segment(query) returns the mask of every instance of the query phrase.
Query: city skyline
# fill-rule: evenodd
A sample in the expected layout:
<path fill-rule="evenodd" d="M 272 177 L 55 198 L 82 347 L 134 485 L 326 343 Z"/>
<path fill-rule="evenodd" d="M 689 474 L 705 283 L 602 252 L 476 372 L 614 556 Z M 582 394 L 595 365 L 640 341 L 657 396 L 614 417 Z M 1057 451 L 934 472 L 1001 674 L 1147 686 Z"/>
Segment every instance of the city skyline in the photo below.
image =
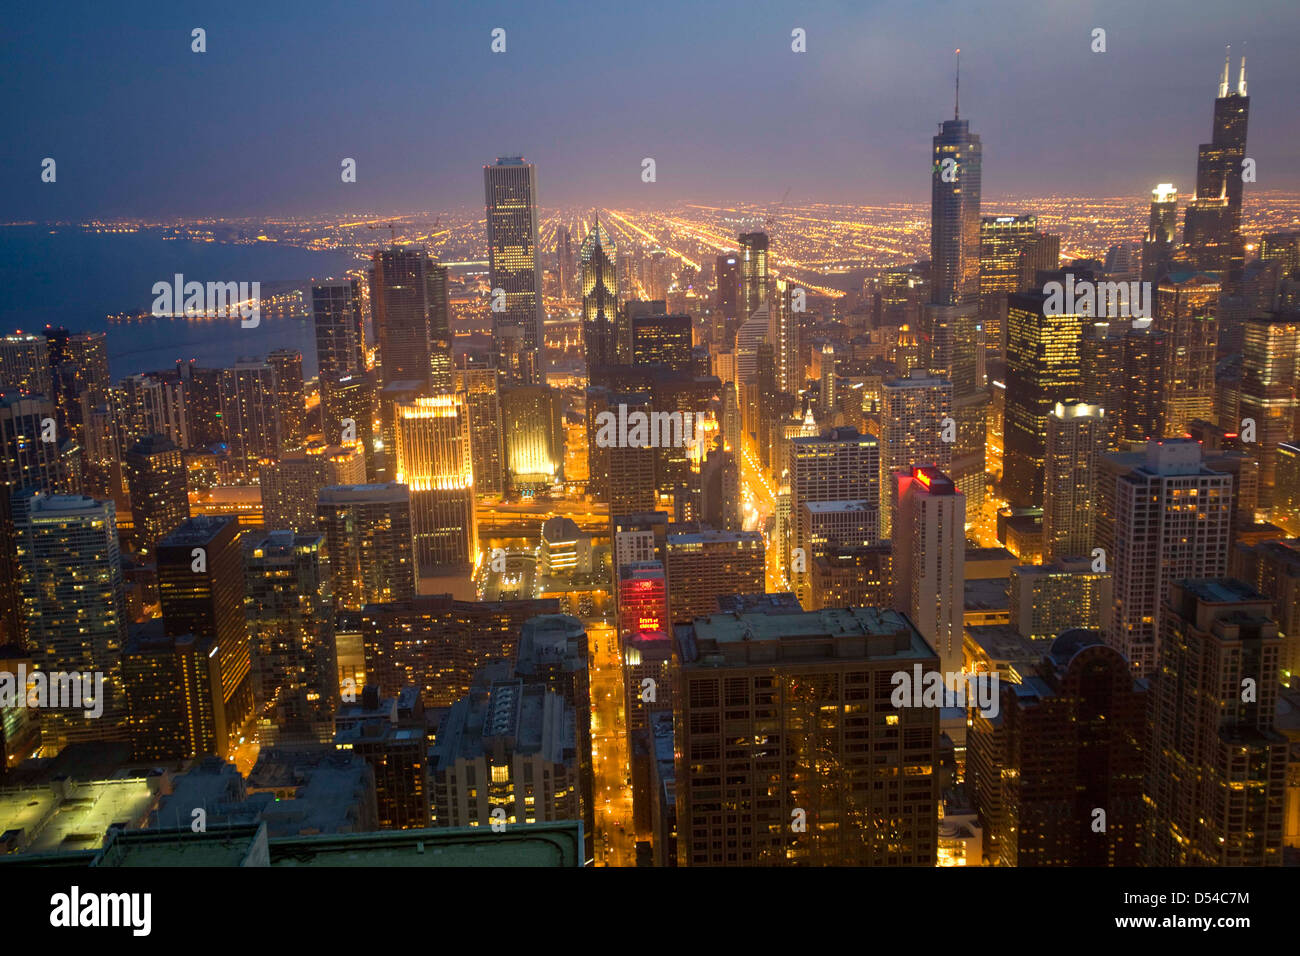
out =
<path fill-rule="evenodd" d="M 1300 156 L 1285 131 L 1296 25 L 1278 2 L 1225 11 L 1219 5 L 1158 3 L 1135 10 L 1116 3 L 1067 13 L 999 3 L 1000 18 L 934 2 L 927 17 L 876 4 L 861 11 L 722 4 L 678 20 L 667 7 L 587 13 L 583 27 L 619 39 L 571 65 L 555 54 L 573 44 L 568 18 L 489 6 L 471 11 L 398 4 L 393 19 L 344 23 L 344 5 L 314 6 L 311 17 L 244 6 L 183 21 L 172 11 L 131 30 L 31 89 L 21 111 L 11 92 L 7 125 L 14 133 L 0 154 L 6 208 L 20 219 L 139 215 L 286 214 L 450 207 L 473 202 L 475 167 L 498 155 L 522 154 L 544 170 L 541 201 L 615 203 L 681 201 L 740 196 L 775 203 L 787 189 L 799 201 L 919 199 L 924 195 L 924 141 L 952 107 L 953 49 L 962 48 L 964 110 L 989 146 L 986 193 L 1051 192 L 1066 180 L 1097 196 L 1147 192 L 1153 183 L 1173 181 L 1191 196 L 1196 165 L 1174 144 L 1203 138 L 1205 91 L 1215 91 L 1224 45 L 1247 57 L 1255 98 L 1251 148 L 1264 187 L 1296 189 Z M 17 67 L 38 68 L 68 42 L 67 25 L 36 12 L 5 50 Z M 313 61 L 346 60 L 351 49 L 386 49 L 383 66 L 337 86 L 293 53 L 312 49 Z M 676 68 L 646 77 L 625 70 L 620 52 L 629 46 Z M 431 75 L 403 62 L 424 42 L 443 53 Z M 581 94 L 605 121 L 596 138 L 569 105 Z M 60 162 L 56 187 L 36 190 L 44 157 Z M 405 112 L 428 119 L 393 136 L 379 133 Z M 104 13 L 88 8 L 74 24 L 83 43 Z M 141 61 L 173 75 L 176 83 L 143 88 L 153 70 L 134 70 Z M 190 29 L 206 29 L 206 53 L 191 53 Z M 357 162 L 356 182 L 341 183 L 340 164 L 348 157 Z M 183 118 L 184 136 L 170 136 L 161 117 Z M 492 29 L 506 29 L 506 52 L 492 53 Z M 642 160 L 656 159 L 656 182 L 641 182 Z M 1106 29 L 1106 53 L 1092 52 L 1095 28 Z M 806 53 L 791 50 L 795 28 L 806 31 Z M 350 115 L 348 123 L 321 123 L 329 115 Z M 530 84 L 526 99 L 515 88 L 525 76 Z M 152 140 L 156 148 L 141 154 L 135 143 Z M 613 82 L 586 84 L 592 72 Z M 852 185 L 843 180 L 851 156 Z"/>

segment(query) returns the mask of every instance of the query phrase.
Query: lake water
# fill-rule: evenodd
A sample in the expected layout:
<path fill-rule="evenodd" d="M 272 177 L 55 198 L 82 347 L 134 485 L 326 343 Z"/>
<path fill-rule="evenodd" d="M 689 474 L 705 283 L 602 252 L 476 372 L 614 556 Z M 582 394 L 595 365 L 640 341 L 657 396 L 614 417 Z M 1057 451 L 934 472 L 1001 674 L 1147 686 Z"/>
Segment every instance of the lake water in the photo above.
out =
<path fill-rule="evenodd" d="M 303 351 L 305 376 L 316 373 L 314 334 L 310 320 L 263 318 L 258 328 L 244 329 L 238 319 L 194 321 L 152 318 L 127 324 L 107 322 L 108 313 L 149 311 L 153 302 L 152 286 L 181 272 L 187 281 L 260 281 L 266 296 L 271 284 L 310 282 L 342 274 L 360 263 L 347 252 L 314 252 L 275 243 L 242 244 L 169 240 L 157 231 L 129 233 L 87 233 L 77 227 L 15 226 L 0 228 L 0 334 L 41 331 L 47 324 L 75 331 L 107 331 L 111 370 L 115 380 L 137 372 L 168 368 L 178 359 L 195 359 L 199 365 L 228 365 L 245 356 L 260 358 L 278 348 L 295 348 Z"/>

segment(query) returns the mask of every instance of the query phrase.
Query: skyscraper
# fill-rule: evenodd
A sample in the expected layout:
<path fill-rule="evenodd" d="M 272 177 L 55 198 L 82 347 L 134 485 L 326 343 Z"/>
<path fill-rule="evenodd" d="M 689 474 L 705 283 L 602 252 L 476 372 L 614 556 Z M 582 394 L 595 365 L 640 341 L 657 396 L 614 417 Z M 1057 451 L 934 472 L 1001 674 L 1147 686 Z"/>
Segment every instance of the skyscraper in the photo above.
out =
<path fill-rule="evenodd" d="M 1191 439 L 1168 439 L 1148 443 L 1144 463 L 1117 477 L 1114 493 L 1113 553 L 1106 555 L 1114 574 L 1114 604 L 1106 630 L 1107 642 L 1123 654 L 1142 677 L 1152 673 L 1160 659 L 1159 637 L 1165 598 L 1171 583 L 1182 578 L 1219 577 L 1227 572 L 1233 476 L 1213 471 L 1202 462 L 1201 445 Z"/>
<path fill-rule="evenodd" d="M 321 490 L 318 500 L 319 527 L 324 535 L 332 579 L 332 592 L 336 608 L 360 611 L 366 604 L 408 600 L 415 594 L 416 568 L 413 543 L 410 488 L 402 484 L 391 482 L 383 485 L 330 486 Z"/>
<path fill-rule="evenodd" d="M 270 530 L 314 531 L 318 527 L 317 499 L 321 489 L 331 485 L 365 484 L 366 478 L 365 458 L 359 445 L 335 446 L 313 445 L 303 451 L 286 454 L 278 459 L 265 459 L 259 464 L 258 484 L 260 490 L 264 527 Z"/>
<path fill-rule="evenodd" d="M 386 250 L 375 250 L 370 277 L 370 297 L 374 329 L 379 345 L 383 384 L 406 380 L 432 383 L 435 345 L 438 339 L 434 324 L 445 322 L 446 308 L 445 275 L 422 248 L 402 248 L 394 246 Z"/>
<path fill-rule="evenodd" d="M 259 728 L 259 739 L 263 746 L 328 742 L 333 736 L 333 713 L 339 696 L 335 657 L 334 618 L 328 563 L 323 552 L 324 537 L 317 533 L 296 534 L 290 530 L 248 536 L 243 545 L 245 573 L 245 609 L 248 630 L 252 688 Z"/>
<path fill-rule="evenodd" d="M 1048 562 L 1057 558 L 1090 555 L 1096 545 L 1094 536 L 1095 486 L 1098 479 L 1098 457 L 1106 451 L 1105 409 L 1085 404 L 1069 405 L 1057 404 L 1048 418 L 1045 451 L 1043 516 L 1043 559 Z"/>
<path fill-rule="evenodd" d="M 137 553 L 152 554 L 157 542 L 190 517 L 185 464 L 181 450 L 164 435 L 151 435 L 142 439 L 128 450 L 125 463 L 127 482 L 130 494 L 133 525 L 132 542 Z"/>
<path fill-rule="evenodd" d="M 592 368 L 617 364 L 618 283 L 615 265 L 616 248 L 607 231 L 596 221 L 582 243 L 579 253 L 583 307 L 583 332 L 584 352 L 589 375 Z"/>
<path fill-rule="evenodd" d="M 1004 495 L 1014 506 L 1034 506 L 1042 504 L 1042 481 L 1048 417 L 1058 403 L 1068 405 L 1080 403 L 1082 386 L 1080 359 L 1084 320 L 1080 315 L 1049 314 L 1046 295 L 1040 290 L 1014 294 L 1009 298 L 1005 412 L 1005 450 L 1003 480 Z"/>
<path fill-rule="evenodd" d="M 1135 679 L 1126 661 L 1094 631 L 1071 629 L 1055 640 L 1034 673 L 1020 684 L 1002 684 L 997 716 L 974 712 L 968 738 L 967 775 L 984 830 L 985 845 L 997 848 L 994 857 L 1004 866 L 1135 866 L 1139 863 L 1146 814 L 1142 793 L 1143 747 L 1147 684 Z"/>
<path fill-rule="evenodd" d="M 1240 392 L 1240 416 L 1243 423 L 1248 419 L 1255 425 L 1256 450 L 1260 463 L 1260 508 L 1266 510 L 1273 507 L 1279 443 L 1294 439 L 1300 402 L 1300 312 L 1272 312 L 1248 318 L 1244 323 L 1244 338 Z"/>
<path fill-rule="evenodd" d="M 239 519 L 232 515 L 194 515 L 158 542 L 156 553 L 160 603 L 166 636 L 177 637 L 189 634 L 210 641 L 220 665 L 222 708 L 225 724 L 217 729 L 225 747 L 252 711 L 253 703 L 250 675 L 249 639 L 244 614 L 244 572 L 240 541 Z"/>
<path fill-rule="evenodd" d="M 903 614 L 892 610 L 853 608 L 790 613 L 718 613 L 676 631 L 681 658 L 673 693 L 679 866 L 786 866 L 790 865 L 935 866 L 937 839 L 939 708 L 890 706 L 893 674 L 937 667 L 937 656 Z M 857 785 L 864 778 L 875 778 L 880 787 Z"/>
<path fill-rule="evenodd" d="M 1153 190 L 1148 229 L 1143 238 L 1141 279 L 1156 284 L 1163 280 L 1171 269 L 1175 246 L 1176 232 L 1177 190 L 1171 183 L 1158 184 Z"/>
<path fill-rule="evenodd" d="M 1241 234 L 1242 170 L 1245 154 L 1249 109 L 1244 56 L 1235 88 L 1229 86 L 1230 56 L 1226 57 L 1215 103 L 1211 142 L 1199 146 L 1195 196 L 1188 206 L 1185 219 L 1183 256 L 1191 269 L 1219 273 L 1224 280 L 1239 277 L 1244 259 L 1244 247 Z"/>
<path fill-rule="evenodd" d="M 267 362 L 241 358 L 233 367 L 222 371 L 222 415 L 233 464 L 240 475 L 251 477 L 257 473 L 258 461 L 262 458 L 279 456 L 283 446 L 283 436 L 278 379 L 274 366 Z"/>
<path fill-rule="evenodd" d="M 276 394 L 282 429 L 282 449 L 287 450 L 297 450 L 301 448 L 306 437 L 306 415 L 303 372 L 303 357 L 300 351 L 293 349 L 277 349 L 268 354 L 267 362 L 276 370 Z"/>
<path fill-rule="evenodd" d="M 507 475 L 510 487 L 519 491 L 533 491 L 562 480 L 563 454 L 563 434 L 560 427 L 560 404 L 558 392 L 547 385 L 506 385 L 500 392 Z"/>
<path fill-rule="evenodd" d="M 502 328 L 512 326 L 522 330 L 521 349 L 535 354 L 535 368 L 541 369 L 540 354 L 544 344 L 544 311 L 540 265 L 537 254 L 538 235 L 537 212 L 538 197 L 536 168 L 521 157 L 499 157 L 494 165 L 484 167 L 490 288 L 504 292 L 503 308 L 492 312 L 493 346 L 501 369 L 507 369 L 512 363 L 504 362 Z"/>
<path fill-rule="evenodd" d="M 893 530 L 895 590 L 894 608 L 904 612 L 940 658 L 940 670 L 947 674 L 961 671 L 964 609 L 965 507 L 964 497 L 947 475 L 934 467 L 915 467 L 890 476 L 897 486 L 896 524 Z"/>
<path fill-rule="evenodd" d="M 743 324 L 761 307 L 769 304 L 768 236 L 764 231 L 740 234 L 738 305 L 740 312 L 738 320 Z"/>
<path fill-rule="evenodd" d="M 17 333 L 0 337 L 0 387 L 15 387 L 27 392 L 53 398 L 48 342 L 44 336 L 31 334 Z"/>
<path fill-rule="evenodd" d="M 1021 290 L 1022 258 L 1027 248 L 1040 237 L 1036 215 L 1029 214 L 1012 216 L 982 216 L 980 222 L 980 266 L 979 270 L 980 322 L 983 328 L 986 352 L 1000 356 L 1005 350 L 1005 322 L 1007 310 L 1007 295 Z"/>
<path fill-rule="evenodd" d="M 1215 363 L 1218 334 L 1217 310 L 1222 284 L 1212 276 L 1205 274 L 1172 273 L 1161 280 L 1156 293 L 1154 323 L 1165 339 L 1165 352 L 1161 367 L 1162 418 L 1160 437 L 1184 435 L 1194 419 L 1213 420 L 1215 407 Z"/>
<path fill-rule="evenodd" d="M 1151 812 L 1143 862 L 1149 866 L 1281 866 L 1287 741 L 1273 726 L 1279 686 L 1278 658 L 1281 641 L 1271 602 L 1249 586 L 1232 578 L 1173 580 L 1161 615 L 1160 670 L 1148 716 L 1149 753 L 1144 791 Z"/>
<path fill-rule="evenodd" d="M 882 387 L 882 403 L 880 449 L 880 474 L 877 480 L 881 496 L 881 516 L 882 538 L 891 536 L 891 513 L 896 485 L 890 477 L 894 472 L 907 471 L 914 465 L 930 465 L 946 472 L 952 461 L 952 442 L 947 440 L 945 421 L 951 415 L 952 385 L 948 380 L 928 374 L 924 369 L 912 369 L 908 378 L 886 381 Z"/>
<path fill-rule="evenodd" d="M 361 289 L 359 281 L 354 278 L 323 283 L 312 287 L 312 303 L 318 370 L 322 383 L 330 376 L 349 373 L 359 373 L 365 370 L 365 347 Z"/>
<path fill-rule="evenodd" d="M 657 365 L 679 371 L 687 371 L 691 368 L 693 341 L 692 320 L 689 315 L 639 315 L 631 318 L 632 364 L 639 366 Z"/>
<path fill-rule="evenodd" d="M 113 502 L 78 496 L 52 495 L 30 488 L 14 493 L 11 503 L 25 642 L 42 671 L 75 673 L 88 680 L 102 675 L 102 695 L 93 707 L 90 700 L 76 700 L 71 707 L 56 706 L 42 714 L 41 740 L 54 751 L 72 742 L 126 740 L 126 706 L 121 677 L 121 658 L 127 635 L 126 605 Z"/>
<path fill-rule="evenodd" d="M 445 394 L 395 405 L 397 469 L 395 479 L 410 488 L 412 528 L 417 568 L 421 576 L 467 575 L 475 563 L 478 545 L 468 409 L 460 395 Z"/>
<path fill-rule="evenodd" d="M 476 494 L 498 496 L 505 492 L 505 457 L 503 443 L 500 398 L 498 391 L 498 371 L 491 368 L 464 368 L 455 371 L 456 386 L 465 405 L 468 417 L 474 480 Z"/>

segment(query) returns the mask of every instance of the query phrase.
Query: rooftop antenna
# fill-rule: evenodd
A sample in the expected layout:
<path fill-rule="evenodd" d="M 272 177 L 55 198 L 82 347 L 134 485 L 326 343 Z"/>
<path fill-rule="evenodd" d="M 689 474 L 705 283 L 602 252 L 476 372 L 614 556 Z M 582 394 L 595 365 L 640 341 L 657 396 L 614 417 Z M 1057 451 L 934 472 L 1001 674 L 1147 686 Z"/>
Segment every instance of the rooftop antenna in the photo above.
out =
<path fill-rule="evenodd" d="M 1225 61 L 1219 91 L 1219 98 L 1227 97 L 1229 77 L 1230 45 L 1227 45 L 1225 51 Z"/>
<path fill-rule="evenodd" d="M 956 67 L 955 76 L 955 95 L 954 120 L 959 119 L 959 105 L 960 83 L 960 47 L 955 50 Z"/>

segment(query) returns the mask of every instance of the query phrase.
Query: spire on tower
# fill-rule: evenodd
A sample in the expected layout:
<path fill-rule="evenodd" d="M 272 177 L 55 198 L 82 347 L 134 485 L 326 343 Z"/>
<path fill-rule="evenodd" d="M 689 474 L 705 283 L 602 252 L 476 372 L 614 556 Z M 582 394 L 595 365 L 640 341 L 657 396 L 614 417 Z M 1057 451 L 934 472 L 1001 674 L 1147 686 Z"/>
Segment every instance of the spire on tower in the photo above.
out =
<path fill-rule="evenodd" d="M 956 64 L 955 79 L 955 96 L 954 119 L 959 119 L 959 105 L 960 83 L 960 50 L 958 47 L 955 51 Z"/>
<path fill-rule="evenodd" d="M 1241 60 L 1237 92 L 1242 96 L 1247 96 L 1246 63 L 1244 53 Z"/>
<path fill-rule="evenodd" d="M 1228 92 L 1230 53 L 1230 45 L 1227 45 L 1225 55 L 1225 61 L 1222 76 L 1219 87 L 1219 98 L 1227 97 Z"/>

